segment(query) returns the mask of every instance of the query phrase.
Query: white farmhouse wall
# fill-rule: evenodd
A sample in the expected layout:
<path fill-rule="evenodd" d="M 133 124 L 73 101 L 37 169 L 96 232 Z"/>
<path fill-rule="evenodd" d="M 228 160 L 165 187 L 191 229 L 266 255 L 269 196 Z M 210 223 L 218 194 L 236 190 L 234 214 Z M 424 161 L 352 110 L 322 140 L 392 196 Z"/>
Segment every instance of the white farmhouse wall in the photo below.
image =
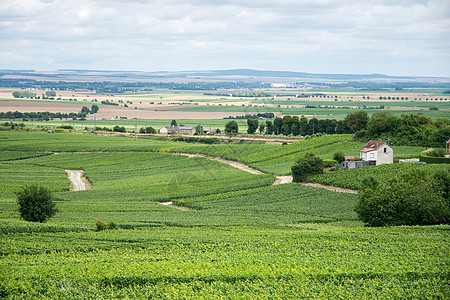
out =
<path fill-rule="evenodd" d="M 376 165 L 386 164 L 390 164 L 393 163 L 393 149 L 390 147 L 386 145 L 384 145 L 378 149 L 377 150 L 377 161 Z"/>
<path fill-rule="evenodd" d="M 163 134 L 167 134 L 168 133 L 168 129 L 166 127 L 162 127 L 160 130 L 160 133 Z"/>

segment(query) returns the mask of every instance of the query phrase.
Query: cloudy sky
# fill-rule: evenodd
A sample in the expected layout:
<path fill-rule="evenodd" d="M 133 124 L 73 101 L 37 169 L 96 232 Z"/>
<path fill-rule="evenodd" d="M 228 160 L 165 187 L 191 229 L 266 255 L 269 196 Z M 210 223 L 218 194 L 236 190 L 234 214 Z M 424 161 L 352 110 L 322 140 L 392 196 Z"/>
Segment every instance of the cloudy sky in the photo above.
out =
<path fill-rule="evenodd" d="M 0 0 L 0 68 L 50 70 L 65 68 L 85 69 L 161 71 L 245 68 L 323 73 L 381 73 L 392 75 L 450 76 L 450 0 L 235 0 Z"/>

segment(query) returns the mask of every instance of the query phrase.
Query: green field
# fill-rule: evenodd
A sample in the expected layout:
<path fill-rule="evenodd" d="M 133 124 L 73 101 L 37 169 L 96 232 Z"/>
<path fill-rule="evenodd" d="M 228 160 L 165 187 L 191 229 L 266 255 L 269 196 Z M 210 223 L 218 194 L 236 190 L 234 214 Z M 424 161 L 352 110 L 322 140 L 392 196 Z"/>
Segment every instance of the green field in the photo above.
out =
<path fill-rule="evenodd" d="M 158 131 L 162 127 L 170 125 L 172 120 L 157 119 L 145 120 L 140 119 L 138 120 L 131 120 L 120 119 L 116 120 L 87 120 L 83 121 L 77 120 L 74 121 L 70 120 L 37 121 L 29 121 L 23 122 L 27 128 L 37 128 L 37 126 L 54 129 L 60 126 L 65 125 L 75 126 L 75 132 L 81 132 L 86 128 L 94 128 L 94 123 L 97 129 L 105 127 L 111 129 L 115 126 L 124 126 L 128 132 L 134 131 L 136 126 L 138 131 L 145 126 L 152 127 Z M 217 129 L 224 130 L 225 126 L 230 120 L 226 119 L 204 119 L 200 120 L 196 119 L 176 119 L 178 126 L 194 126 L 201 125 L 206 129 Z M 239 131 L 243 133 L 247 130 L 247 120 L 233 120 L 238 123 Z"/>
<path fill-rule="evenodd" d="M 164 109 L 170 111 L 195 111 L 218 112 L 244 112 L 244 114 L 251 113 L 255 113 L 278 112 L 284 115 L 305 115 L 310 116 L 314 114 L 317 117 L 335 119 L 343 119 L 348 115 L 360 109 L 329 108 L 316 108 L 294 107 L 290 105 L 283 105 L 279 107 L 257 106 L 223 106 L 215 105 L 213 106 L 196 106 L 168 109 Z M 421 110 L 409 109 L 401 110 L 389 110 L 395 115 L 399 116 L 406 113 L 418 113 L 433 118 L 449 118 L 449 112 L 441 110 L 436 111 L 423 108 Z M 365 110 L 369 115 L 383 110 L 377 109 L 365 109 Z M 314 102 L 310 105 L 317 105 L 321 103 Z M 436 107 L 435 103 L 429 107 Z"/>
<path fill-rule="evenodd" d="M 332 136 L 335 141 L 322 137 L 288 145 L 243 144 L 205 145 L 147 139 L 74 134 L 51 134 L 35 132 L 0 132 L 0 297 L 6 299 L 143 299 L 405 299 L 448 299 L 450 295 L 448 265 L 449 225 L 372 228 L 364 227 L 353 210 L 357 195 L 292 184 L 272 186 L 274 176 L 250 174 L 219 162 L 199 157 L 192 158 L 160 152 L 184 150 L 198 153 L 223 154 L 245 162 L 264 163 L 273 168 L 286 156 L 300 154 L 309 150 L 328 156 L 332 145 L 342 145 L 357 150 L 358 145 L 348 141 L 348 136 Z M 31 182 L 54 189 L 58 213 L 46 223 L 30 223 L 20 219 L 13 193 Z M 68 191 L 69 185 L 64 169 L 83 169 L 93 188 L 83 191 Z M 118 224 L 118 229 L 93 232 L 97 218 Z M 157 203 L 169 200 L 190 210 L 184 211 Z M 412 153 L 414 149 L 404 148 L 404 153 Z M 385 177 L 392 170 L 384 170 Z"/>

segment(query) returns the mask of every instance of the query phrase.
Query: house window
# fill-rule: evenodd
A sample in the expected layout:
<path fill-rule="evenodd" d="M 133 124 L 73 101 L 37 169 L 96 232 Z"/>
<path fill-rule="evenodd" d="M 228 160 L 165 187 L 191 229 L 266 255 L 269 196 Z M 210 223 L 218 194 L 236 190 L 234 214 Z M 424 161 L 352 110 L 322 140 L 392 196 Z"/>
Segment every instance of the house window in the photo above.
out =
<path fill-rule="evenodd" d="M 387 153 L 387 148 L 384 148 L 384 153 Z"/>
<path fill-rule="evenodd" d="M 370 158 L 374 158 L 374 153 L 370 153 Z"/>

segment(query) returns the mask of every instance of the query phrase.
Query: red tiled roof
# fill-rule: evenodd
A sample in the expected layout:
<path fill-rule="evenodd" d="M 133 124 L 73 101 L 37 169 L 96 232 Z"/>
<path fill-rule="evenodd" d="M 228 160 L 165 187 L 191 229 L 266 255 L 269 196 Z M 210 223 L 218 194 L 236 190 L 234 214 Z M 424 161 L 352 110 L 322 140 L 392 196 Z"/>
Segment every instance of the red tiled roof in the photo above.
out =
<path fill-rule="evenodd" d="M 377 141 L 370 140 L 370 141 L 366 143 L 363 147 L 364 148 L 374 148 L 374 150 L 377 149 L 383 145 L 387 143 L 383 142 Z"/>
<path fill-rule="evenodd" d="M 366 148 L 362 150 L 359 151 L 362 152 L 369 152 L 374 151 L 378 148 Z"/>

